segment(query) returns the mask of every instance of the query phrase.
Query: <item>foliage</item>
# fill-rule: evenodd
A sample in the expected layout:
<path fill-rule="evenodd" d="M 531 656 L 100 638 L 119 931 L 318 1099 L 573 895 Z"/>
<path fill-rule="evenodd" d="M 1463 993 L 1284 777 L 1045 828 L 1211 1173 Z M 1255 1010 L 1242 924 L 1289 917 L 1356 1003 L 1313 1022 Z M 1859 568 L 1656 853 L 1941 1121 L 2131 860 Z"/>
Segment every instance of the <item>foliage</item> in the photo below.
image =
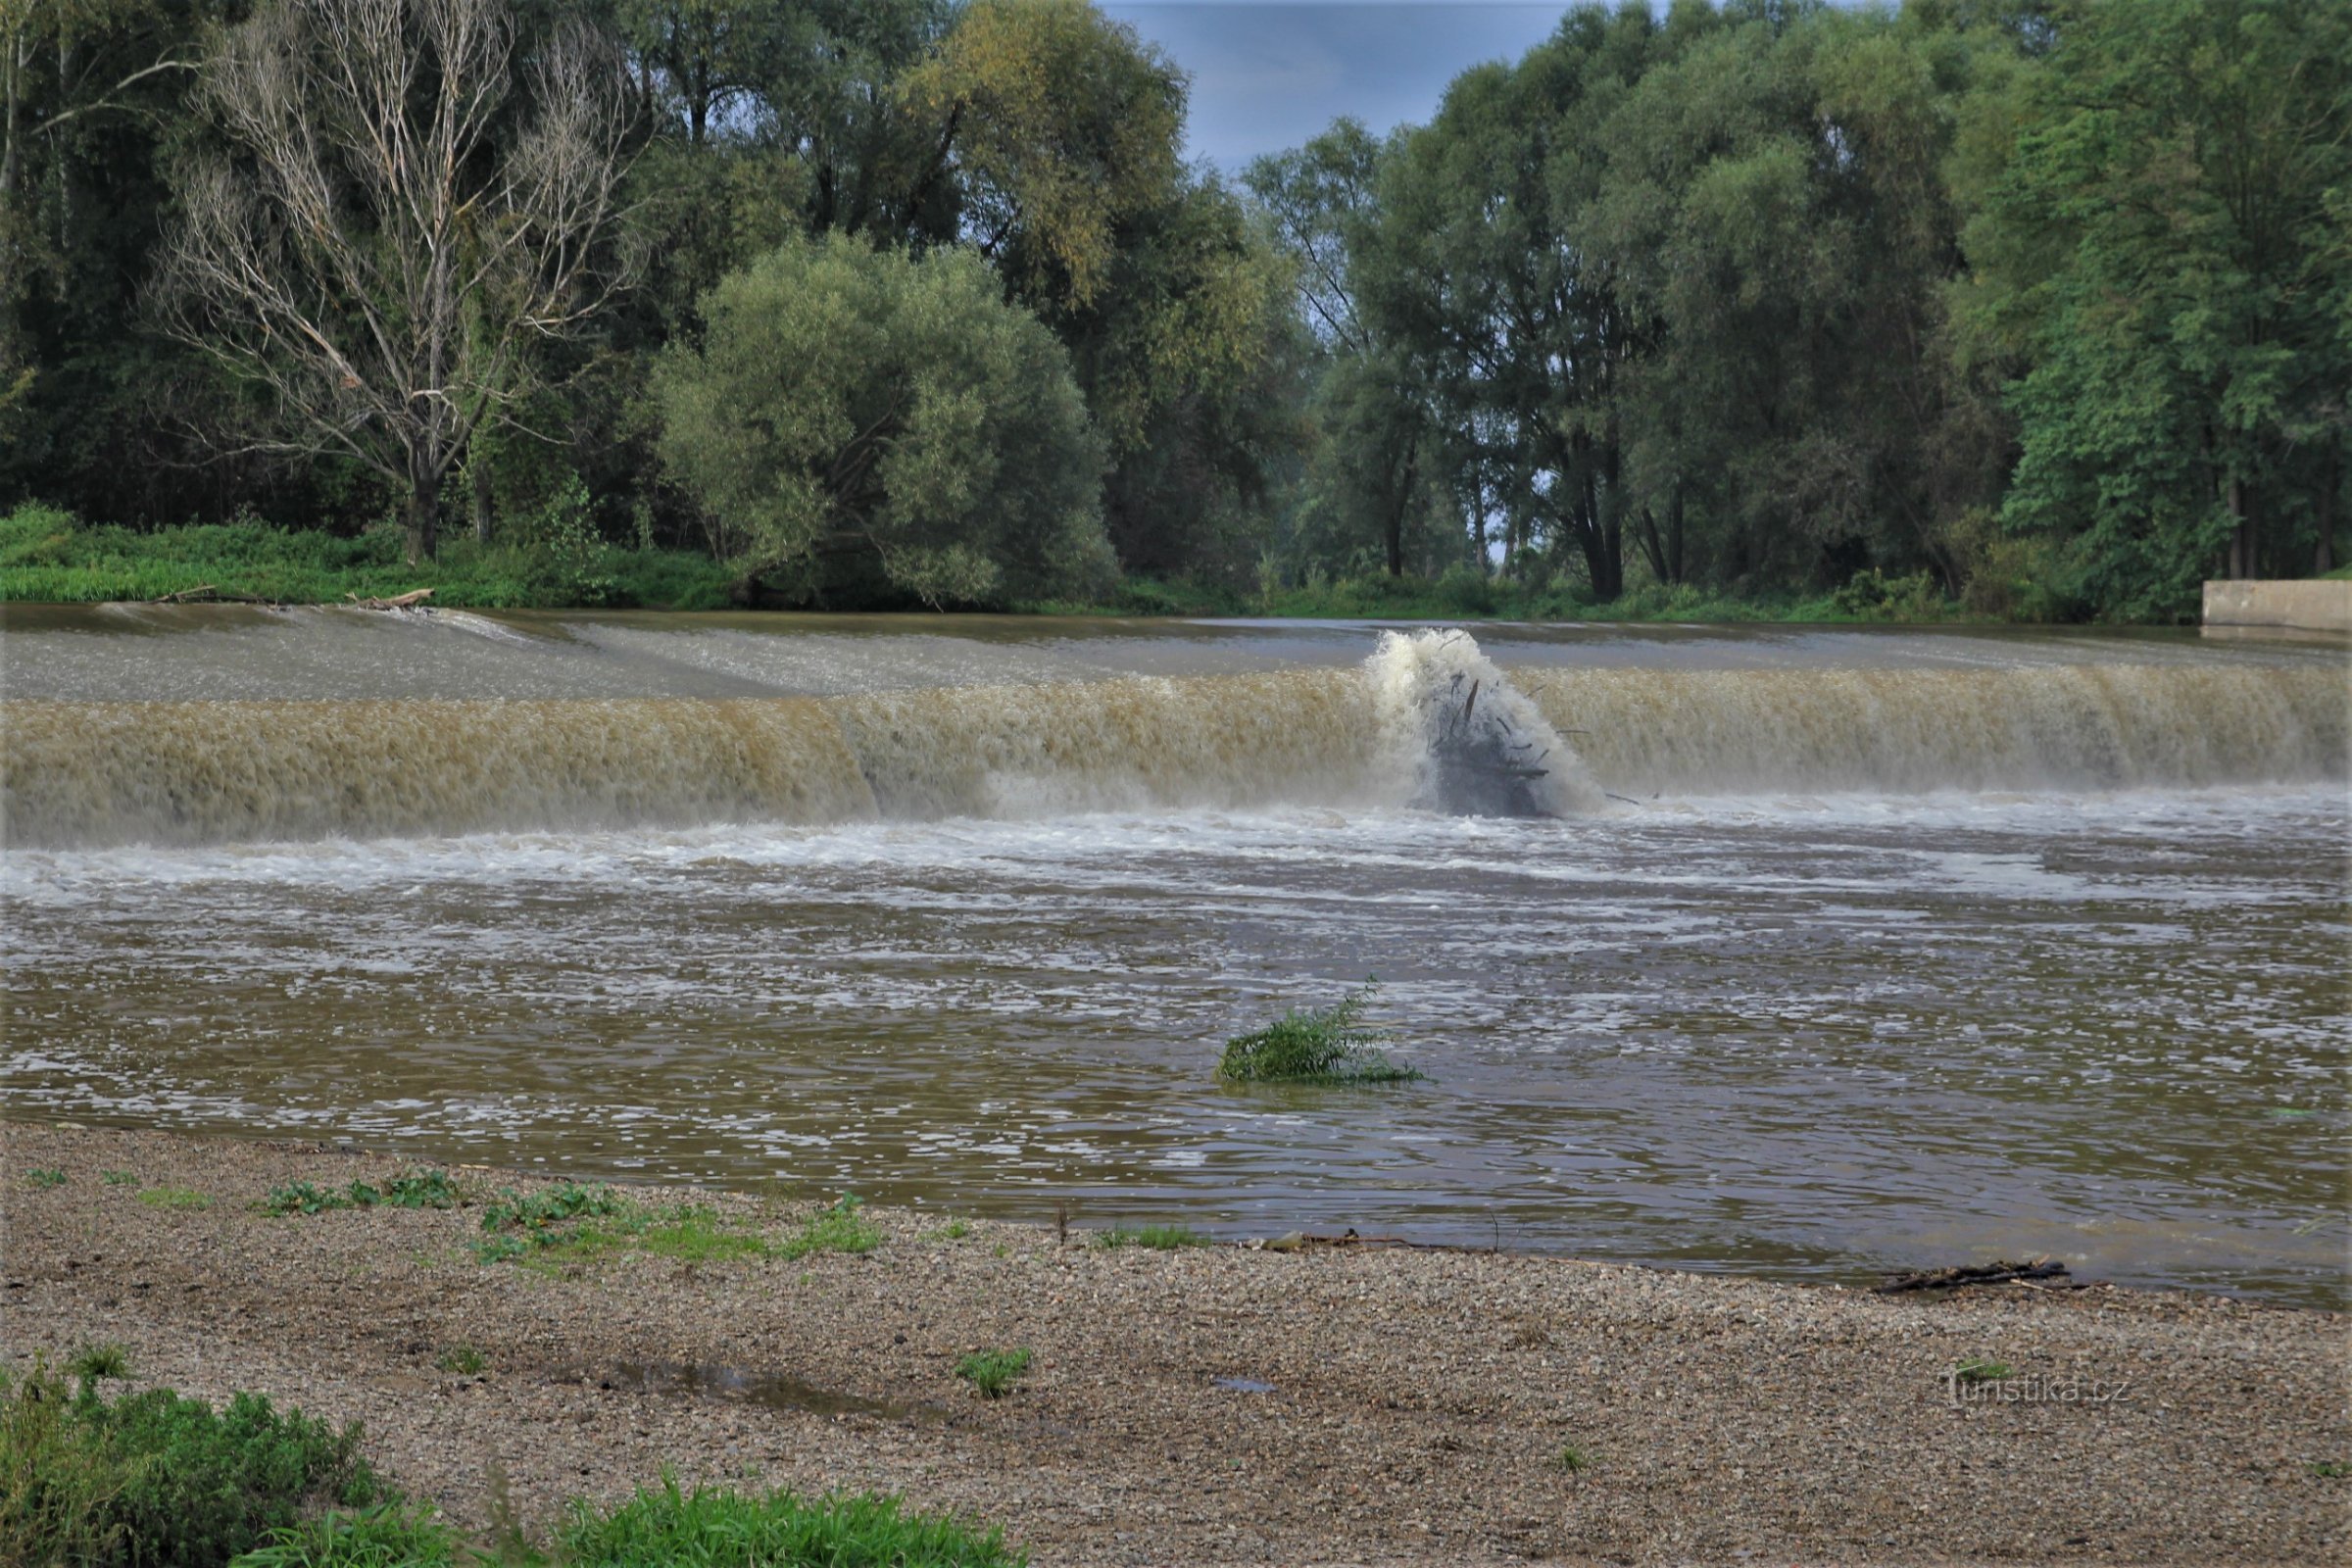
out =
<path fill-rule="evenodd" d="M 1102 532 L 1097 489 L 1102 455 L 1060 349 L 1033 317 L 1003 302 L 996 279 L 976 256 L 958 250 L 916 260 L 843 235 L 786 245 L 724 280 L 700 303 L 709 327 L 699 350 L 673 345 L 656 370 L 663 463 L 709 516 L 714 552 L 752 576 L 789 570 L 813 593 L 846 562 L 933 606 L 1084 589 L 1106 578 L 1112 563 Z"/>
<path fill-rule="evenodd" d="M 837 1200 L 808 1221 L 802 1229 L 781 1245 L 780 1254 L 788 1259 L 799 1259 L 815 1252 L 869 1253 L 881 1245 L 881 1233 L 858 1212 L 864 1201 L 853 1194 L 843 1193 Z"/>
<path fill-rule="evenodd" d="M 1416 1080 L 1425 1076 L 1415 1069 L 1390 1061 L 1380 1048 L 1393 1042 L 1387 1032 L 1362 1025 L 1361 1017 L 1375 996 L 1376 984 L 1370 982 L 1326 1008 L 1293 1009 L 1264 1029 L 1229 1039 L 1218 1066 L 1218 1076 L 1232 1081 L 1348 1084 L 1369 1084 Z"/>
<path fill-rule="evenodd" d="M 641 1489 L 627 1501 L 606 1513 L 580 1501 L 560 1533 L 559 1557 L 571 1568 L 661 1568 L 672 1564 L 755 1563 L 782 1568 L 1005 1568 L 1027 1562 L 1026 1555 L 1005 1547 L 1000 1531 L 978 1531 L 952 1520 L 908 1512 L 896 1496 L 837 1494 L 808 1499 L 784 1490 L 751 1497 L 721 1488 L 682 1492 L 673 1477 L 655 1490 Z"/>
<path fill-rule="evenodd" d="M 2026 368 L 2011 390 L 2022 452 L 2000 514 L 2008 529 L 2061 539 L 2075 592 L 2104 614 L 2132 618 L 2188 616 L 2200 580 L 2226 564 L 2231 575 L 2328 568 L 2352 438 L 2352 14 L 2281 0 L 2152 0 L 2141 6 L 2069 11 L 2053 52 L 1978 110 L 1991 151 L 1966 245 L 1977 273 L 1962 296 L 1979 352 L 2011 354 Z"/>
<path fill-rule="evenodd" d="M 100 1348 L 74 1358 L 74 1392 L 38 1364 L 13 1388 L 0 1377 L 0 1561 L 198 1568 L 224 1563 L 271 1530 L 288 1527 L 321 1503 L 361 1508 L 391 1497 L 360 1452 L 357 1426 L 337 1431 L 293 1409 L 279 1414 L 263 1396 L 239 1393 L 220 1410 L 169 1390 L 152 1390 L 108 1401 L 97 1385 L 128 1373 L 119 1349 Z"/>
<path fill-rule="evenodd" d="M 61 1169 L 35 1168 L 26 1173 L 26 1184 L 37 1190 L 61 1188 L 67 1184 L 67 1177 Z"/>
<path fill-rule="evenodd" d="M 454 1568 L 460 1559 L 461 1539 L 426 1508 L 387 1502 L 374 1507 L 353 1510 L 329 1510 L 315 1518 L 271 1529 L 266 1543 L 231 1558 L 230 1568 Z"/>
<path fill-rule="evenodd" d="M 380 1188 L 355 1179 L 343 1189 L 319 1189 L 307 1180 L 272 1187 L 262 1206 L 270 1215 L 315 1214 L 332 1209 L 374 1207 L 448 1209 L 455 1206 L 459 1199 L 454 1182 L 444 1170 L 423 1170 L 393 1176 Z"/>
<path fill-rule="evenodd" d="M 1131 1228 L 1117 1226 L 1096 1234 L 1095 1245 L 1107 1250 L 1131 1247 L 1149 1250 L 1168 1250 L 1203 1248 L 1211 1245 L 1209 1237 L 1180 1225 L 1148 1225 Z"/>
<path fill-rule="evenodd" d="M 434 605 L 452 608 L 521 608 L 567 605 L 580 602 L 528 545 L 486 547 L 467 539 L 446 544 L 439 558 L 415 568 L 404 565 L 399 532 L 380 528 L 344 538 L 319 530 L 287 530 L 250 521 L 139 531 L 112 525 L 86 526 L 55 509 L 30 504 L 0 517 L 0 600 L 77 603 L 152 599 L 204 588 L 284 604 L 334 604 L 432 587 Z M 596 583 L 603 603 L 680 609 L 723 607 L 731 572 L 705 557 L 676 551 L 624 551 L 601 545 L 594 566 L 573 576 Z"/>
<path fill-rule="evenodd" d="M 435 1359 L 436 1370 L 468 1376 L 481 1372 L 487 1364 L 487 1358 L 480 1350 L 469 1345 L 460 1343 L 446 1348 Z"/>
<path fill-rule="evenodd" d="M 210 1196 L 194 1189 L 166 1184 L 146 1189 L 137 1194 L 138 1200 L 151 1207 L 186 1212 L 202 1210 L 210 1207 L 213 1201 Z"/>
<path fill-rule="evenodd" d="M 587 1187 L 574 1182 L 525 1196 L 509 1189 L 485 1208 L 479 1227 L 487 1237 L 475 1247 L 478 1260 L 488 1262 L 525 1255 L 534 1250 L 564 1244 L 574 1234 L 567 1223 L 586 1217 L 604 1217 L 624 1213 L 624 1202 L 608 1187 Z"/>
<path fill-rule="evenodd" d="M 1033 1354 L 1026 1348 L 972 1352 L 959 1359 L 955 1368 L 955 1375 L 972 1384 L 982 1398 L 995 1399 L 1007 1393 L 1031 1364 Z"/>

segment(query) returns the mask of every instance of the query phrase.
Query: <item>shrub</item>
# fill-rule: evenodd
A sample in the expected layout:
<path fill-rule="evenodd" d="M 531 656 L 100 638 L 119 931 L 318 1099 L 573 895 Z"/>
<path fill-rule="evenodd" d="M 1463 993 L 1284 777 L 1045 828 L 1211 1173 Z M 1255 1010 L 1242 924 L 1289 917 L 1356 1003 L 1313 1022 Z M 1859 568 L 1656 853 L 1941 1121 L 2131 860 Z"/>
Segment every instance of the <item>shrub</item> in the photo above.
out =
<path fill-rule="evenodd" d="M 106 1401 L 97 1385 L 128 1371 L 119 1348 L 101 1346 L 77 1355 L 70 1365 L 79 1384 L 72 1393 L 40 1364 L 13 1391 L 0 1381 L 0 1563 L 66 1563 L 98 1568 L 213 1568 L 324 1504 L 363 1507 L 392 1499 L 359 1452 L 357 1426 L 337 1431 L 293 1409 L 279 1415 L 261 1395 L 235 1394 L 224 1411 L 162 1389 Z"/>
<path fill-rule="evenodd" d="M 1267 1028 L 1227 1041 L 1217 1074 L 1232 1081 L 1364 1084 L 1416 1080 L 1425 1076 L 1412 1067 L 1392 1062 L 1379 1048 L 1391 1042 L 1386 1032 L 1366 1027 L 1360 1021 L 1377 989 L 1371 982 L 1331 1006 L 1317 1009 L 1295 1009 Z"/>
<path fill-rule="evenodd" d="M 683 1494 L 673 1477 L 657 1490 L 640 1489 L 631 1499 L 607 1513 L 578 1501 L 560 1537 L 560 1559 L 570 1568 L 648 1568 L 686 1563 L 759 1564 L 765 1568 L 1016 1568 L 1027 1556 L 1006 1547 L 999 1531 L 980 1532 L 953 1520 L 907 1512 L 899 1497 L 832 1494 L 807 1499 L 785 1490 L 749 1497 L 725 1489 L 700 1489 Z"/>

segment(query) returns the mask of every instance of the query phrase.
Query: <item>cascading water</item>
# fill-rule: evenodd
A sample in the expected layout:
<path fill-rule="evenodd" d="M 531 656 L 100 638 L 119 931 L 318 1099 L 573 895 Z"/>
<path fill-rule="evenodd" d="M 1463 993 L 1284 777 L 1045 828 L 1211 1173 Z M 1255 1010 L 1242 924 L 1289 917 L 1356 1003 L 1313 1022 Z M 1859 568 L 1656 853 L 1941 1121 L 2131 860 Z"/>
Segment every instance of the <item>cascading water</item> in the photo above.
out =
<path fill-rule="evenodd" d="M 1641 798 L 1789 792 L 2142 788 L 2344 778 L 2351 726 L 2341 669 L 2326 663 L 2100 662 L 1950 668 L 1700 668 L 1500 666 L 1463 631 L 1385 632 L 1361 662 L 1225 674 L 1123 675 L 994 685 L 947 684 L 803 696 L 756 695 L 760 638 L 733 646 L 726 697 L 685 695 L 105 701 L 22 697 L 17 660 L 0 738 L 0 802 L 11 841 L 23 845 L 240 842 L 723 822 L 1048 818 L 1089 811 L 1315 806 L 1560 817 L 1604 809 L 1607 792 Z M 484 638 L 469 627 L 440 632 L 459 662 L 515 670 L 522 690 L 608 689 L 676 680 L 677 660 L 623 659 L 580 639 Z M 329 670 L 345 627 L 330 621 L 298 625 L 296 670 Z M 825 643 L 835 661 L 856 661 L 862 647 L 840 637 Z"/>

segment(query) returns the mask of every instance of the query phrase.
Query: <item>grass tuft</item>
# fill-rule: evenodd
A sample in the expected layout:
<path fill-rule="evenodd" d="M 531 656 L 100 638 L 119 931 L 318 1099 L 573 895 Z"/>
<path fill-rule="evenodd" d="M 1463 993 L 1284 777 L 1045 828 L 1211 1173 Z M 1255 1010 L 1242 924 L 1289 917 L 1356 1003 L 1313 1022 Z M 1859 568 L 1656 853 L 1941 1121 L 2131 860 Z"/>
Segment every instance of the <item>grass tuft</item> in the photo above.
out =
<path fill-rule="evenodd" d="M 625 1568 L 657 1564 L 839 1565 L 845 1568 L 1012 1568 L 1027 1562 L 1026 1555 L 1005 1547 L 1000 1531 L 977 1531 L 954 1520 L 908 1512 L 895 1496 L 831 1494 L 808 1499 L 785 1490 L 750 1497 L 726 1489 L 702 1489 L 683 1494 L 672 1476 L 658 1489 L 644 1490 L 609 1513 L 578 1501 L 558 1542 L 560 1560 L 573 1568 Z"/>
<path fill-rule="evenodd" d="M 2009 1363 L 1989 1358 L 1972 1358 L 1957 1365 L 1951 1375 L 1955 1382 L 1972 1385 L 2002 1381 L 2014 1375 L 2014 1369 Z"/>
<path fill-rule="evenodd" d="M 126 1186 L 135 1187 L 139 1185 L 140 1179 L 135 1173 L 124 1170 L 107 1170 L 102 1172 L 102 1182 L 108 1186 Z"/>
<path fill-rule="evenodd" d="M 1166 1250 L 1208 1247 L 1212 1245 L 1209 1237 L 1180 1225 L 1153 1225 L 1131 1228 L 1116 1226 L 1095 1234 L 1094 1245 L 1100 1248 L 1113 1250 L 1131 1247 Z"/>
<path fill-rule="evenodd" d="M 349 1511 L 337 1510 L 270 1531 L 267 1544 L 234 1557 L 229 1568 L 456 1568 L 462 1544 L 456 1533 L 436 1520 L 430 1508 L 388 1502 L 371 1508 Z"/>
<path fill-rule="evenodd" d="M 152 1207 L 177 1211 L 195 1211 L 209 1208 L 214 1200 L 207 1195 L 189 1188 L 167 1185 L 142 1190 L 137 1196 L 140 1201 Z"/>
<path fill-rule="evenodd" d="M 1393 1043 L 1387 1032 L 1365 1026 L 1361 1020 L 1377 990 L 1376 982 L 1369 982 L 1327 1008 L 1294 1009 L 1267 1028 L 1227 1041 L 1217 1074 L 1230 1081 L 1360 1085 L 1419 1080 L 1425 1076 L 1413 1067 L 1392 1062 L 1380 1048 Z"/>
<path fill-rule="evenodd" d="M 1007 1349 L 975 1352 L 962 1357 L 955 1367 L 955 1374 L 972 1384 L 982 1397 L 993 1399 L 1003 1396 L 1026 1371 L 1032 1361 L 1032 1352 L 1026 1348 L 1016 1348 Z"/>
<path fill-rule="evenodd" d="M 489 1364 L 483 1352 L 467 1344 L 459 1343 L 442 1349 L 435 1362 L 436 1368 L 443 1372 L 470 1376 L 480 1372 Z"/>
<path fill-rule="evenodd" d="M 819 1251 L 860 1254 L 872 1252 L 882 1242 L 881 1232 L 858 1213 L 864 1201 L 853 1193 L 844 1193 L 835 1203 L 812 1218 L 778 1250 L 786 1259 L 799 1259 Z"/>
<path fill-rule="evenodd" d="M 1566 1474 L 1579 1474 L 1591 1468 L 1592 1462 L 1588 1452 L 1572 1444 L 1561 1446 L 1553 1456 L 1553 1466 Z"/>

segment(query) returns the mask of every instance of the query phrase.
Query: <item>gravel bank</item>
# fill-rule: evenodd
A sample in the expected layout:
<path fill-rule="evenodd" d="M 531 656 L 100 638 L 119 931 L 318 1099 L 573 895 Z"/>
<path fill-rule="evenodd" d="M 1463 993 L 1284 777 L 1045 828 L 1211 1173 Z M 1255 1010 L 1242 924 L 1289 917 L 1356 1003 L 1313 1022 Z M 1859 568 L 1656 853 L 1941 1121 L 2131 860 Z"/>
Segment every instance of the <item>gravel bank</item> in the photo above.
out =
<path fill-rule="evenodd" d="M 474 1260 L 480 1211 L 360 1210 L 272 1219 L 247 1206 L 277 1183 L 381 1180 L 402 1163 L 355 1150 L 0 1122 L 0 1367 L 101 1340 L 124 1344 L 142 1379 L 213 1396 L 245 1387 L 365 1428 L 380 1466 L 468 1525 L 485 1520 L 497 1472 L 527 1519 L 573 1494 L 619 1494 L 672 1464 L 684 1478 L 902 1491 L 918 1505 L 999 1521 L 1043 1563 L 1951 1562 L 2343 1562 L 2352 1484 L 2312 1467 L 2352 1460 L 2346 1316 L 2179 1295 L 1998 1287 L 1918 1299 L 1499 1253 L 1099 1250 L 1035 1229 L 976 1221 L 949 1240 L 937 1215 L 869 1210 L 886 1239 L 874 1253 L 686 1263 L 634 1250 L 550 1270 Z M 734 1195 L 644 1188 L 646 1201 L 709 1203 L 731 1224 L 785 1238 L 814 1210 Z M 970 1349 L 1028 1346 L 1035 1367 L 1008 1398 L 982 1402 L 951 1371 Z M 2009 1363 L 2017 1379 L 1956 1403 L 1948 1370 L 1973 1356 Z M 436 1369 L 462 1344 L 486 1357 L 478 1375 Z M 517 1178 L 461 1170 L 477 1195 Z"/>

